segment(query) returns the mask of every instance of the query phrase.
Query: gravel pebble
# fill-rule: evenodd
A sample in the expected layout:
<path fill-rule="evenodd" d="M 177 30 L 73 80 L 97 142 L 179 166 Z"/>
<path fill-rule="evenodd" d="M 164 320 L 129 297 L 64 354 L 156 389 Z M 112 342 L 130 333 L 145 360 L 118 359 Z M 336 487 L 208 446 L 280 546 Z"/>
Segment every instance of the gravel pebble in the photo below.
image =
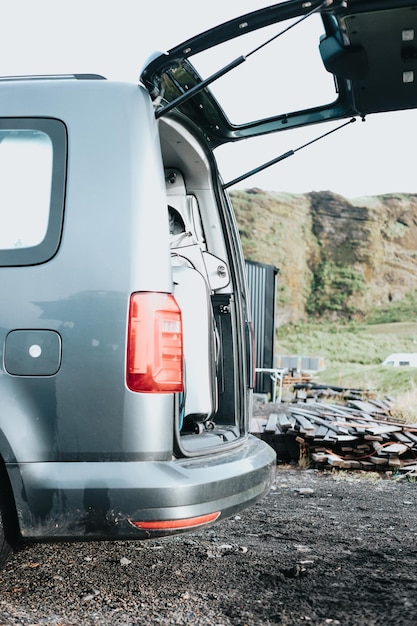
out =
<path fill-rule="evenodd" d="M 277 466 L 276 484 L 267 497 L 250 509 L 216 526 L 193 534 L 145 542 L 100 542 L 80 544 L 44 544 L 23 546 L 9 560 L 0 575 L 0 626 L 148 626 L 152 624 L 168 626 L 299 626 L 303 624 L 357 626 L 416 626 L 417 596 L 415 592 L 417 508 L 417 487 L 410 482 L 367 477 L 365 473 L 322 472 Z"/>

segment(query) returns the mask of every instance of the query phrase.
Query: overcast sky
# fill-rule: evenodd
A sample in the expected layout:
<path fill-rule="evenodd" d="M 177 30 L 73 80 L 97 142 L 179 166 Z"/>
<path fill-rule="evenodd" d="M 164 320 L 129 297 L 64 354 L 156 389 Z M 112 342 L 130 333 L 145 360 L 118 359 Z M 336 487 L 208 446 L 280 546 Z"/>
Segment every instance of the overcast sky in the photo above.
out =
<path fill-rule="evenodd" d="M 261 0 L 211 0 L 207 2 L 191 2 L 187 0 L 162 0 L 144 3 L 137 0 L 15 0 L 2 4 L 2 35 L 0 39 L 0 75 L 67 73 L 100 73 L 108 78 L 137 82 L 140 72 L 148 57 L 156 50 L 164 51 L 200 32 L 243 13 L 272 4 Z M 370 116 L 365 123 L 359 121 L 300 152 L 281 163 L 241 183 L 239 188 L 258 187 L 268 190 L 294 192 L 328 189 L 349 197 L 395 192 L 417 192 L 414 156 L 417 111 Z M 218 152 L 218 163 L 225 181 L 231 180 L 241 173 L 290 149 L 294 149 L 329 129 L 320 125 L 297 134 L 290 131 L 265 138 L 238 143 Z M 299 52 L 301 61 L 305 52 L 300 41 Z M 222 59 L 219 65 L 232 59 Z"/>

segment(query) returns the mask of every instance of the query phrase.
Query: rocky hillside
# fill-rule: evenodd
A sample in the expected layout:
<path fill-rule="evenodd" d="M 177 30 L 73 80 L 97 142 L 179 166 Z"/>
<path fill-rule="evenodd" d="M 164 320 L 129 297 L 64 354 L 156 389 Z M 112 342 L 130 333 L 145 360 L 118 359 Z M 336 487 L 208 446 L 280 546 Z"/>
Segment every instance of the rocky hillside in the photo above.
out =
<path fill-rule="evenodd" d="M 382 307 L 391 302 L 402 298 L 411 291 L 417 289 L 417 194 L 392 194 L 366 197 L 350 200 L 329 191 L 291 194 L 250 189 L 245 191 L 233 191 L 231 195 L 242 239 L 245 257 L 252 260 L 275 265 L 279 269 L 278 282 L 278 324 L 302 319 L 309 315 L 360 318 L 372 307 Z"/>

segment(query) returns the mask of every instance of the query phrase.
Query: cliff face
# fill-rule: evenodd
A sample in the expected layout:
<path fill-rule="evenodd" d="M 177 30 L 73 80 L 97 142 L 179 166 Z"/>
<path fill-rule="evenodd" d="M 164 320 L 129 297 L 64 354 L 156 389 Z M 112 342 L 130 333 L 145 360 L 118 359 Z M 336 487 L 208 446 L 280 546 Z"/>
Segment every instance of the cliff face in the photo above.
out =
<path fill-rule="evenodd" d="M 233 191 L 231 195 L 241 235 L 245 257 L 252 260 L 272 264 L 278 268 L 278 323 L 305 318 L 308 311 L 338 316 L 361 316 L 371 307 L 383 306 L 391 301 L 400 299 L 410 291 L 417 288 L 417 194 L 392 194 L 366 197 L 350 200 L 328 191 L 305 194 L 287 194 L 252 189 L 245 191 Z"/>

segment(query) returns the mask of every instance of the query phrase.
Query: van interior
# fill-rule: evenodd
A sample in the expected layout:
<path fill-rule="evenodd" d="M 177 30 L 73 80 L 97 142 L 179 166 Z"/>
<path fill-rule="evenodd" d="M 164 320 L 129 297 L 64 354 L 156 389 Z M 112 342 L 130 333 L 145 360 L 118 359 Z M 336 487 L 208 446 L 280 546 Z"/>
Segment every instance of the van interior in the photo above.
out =
<path fill-rule="evenodd" d="M 245 410 L 240 405 L 242 378 L 238 373 L 241 367 L 234 346 L 245 339 L 238 336 L 237 316 L 243 313 L 237 309 L 234 294 L 236 287 L 227 260 L 230 256 L 223 233 L 225 226 L 218 210 L 216 190 L 210 175 L 210 163 L 197 139 L 172 118 L 165 118 L 159 121 L 162 153 L 164 161 L 169 223 L 172 271 L 175 297 L 182 311 L 184 338 L 184 393 L 179 395 L 177 410 L 177 446 L 179 454 L 187 456 L 203 452 L 212 447 L 229 446 L 237 442 L 244 428 Z"/>

